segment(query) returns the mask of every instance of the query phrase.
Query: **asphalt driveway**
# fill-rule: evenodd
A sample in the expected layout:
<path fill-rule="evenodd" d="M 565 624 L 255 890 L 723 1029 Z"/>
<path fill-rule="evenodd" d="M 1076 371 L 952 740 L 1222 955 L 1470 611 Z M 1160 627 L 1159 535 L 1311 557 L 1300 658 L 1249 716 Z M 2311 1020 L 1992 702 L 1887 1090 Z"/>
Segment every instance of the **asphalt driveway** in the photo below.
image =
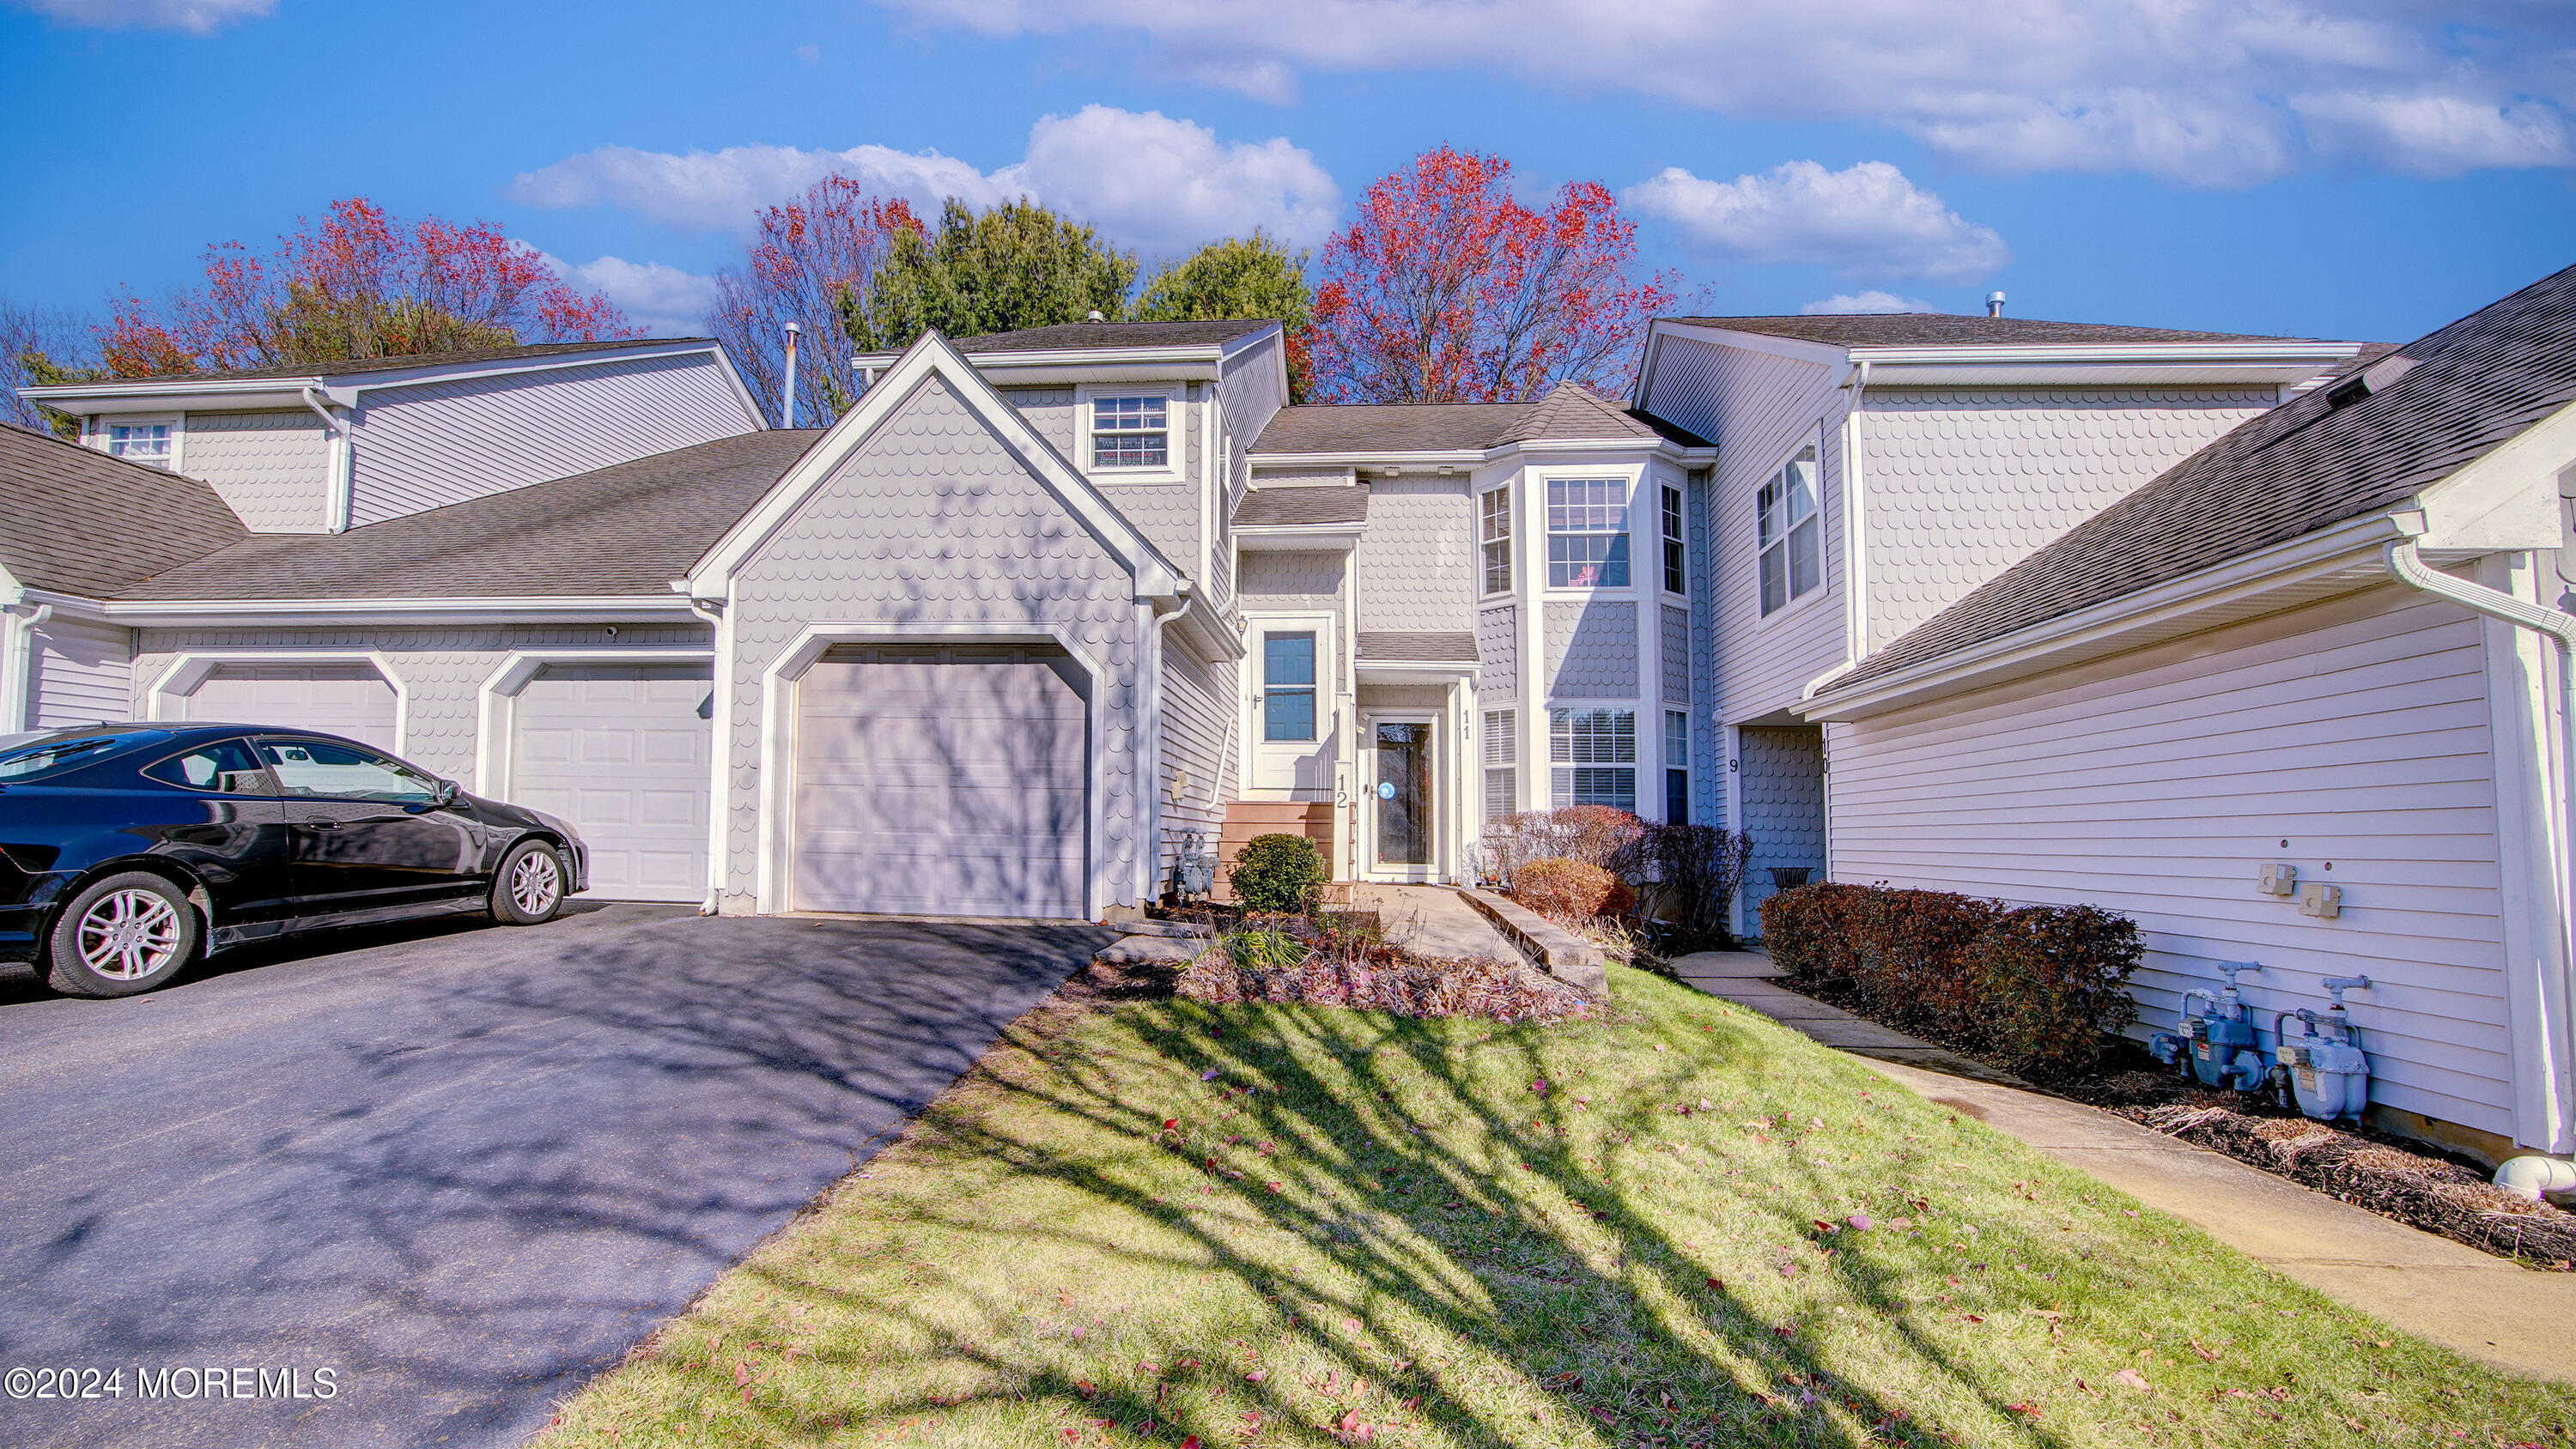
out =
<path fill-rule="evenodd" d="M 28 976 L 0 977 L 0 1371 L 0 1442 L 16 1445 L 489 1445 L 514 1443 L 544 1423 L 555 1401 L 614 1359 L 872 1150 L 886 1130 L 945 1087 L 998 1033 L 1110 935 L 1096 928 L 697 917 L 679 908 L 610 905 L 529 930 L 446 924 L 312 942 L 216 965 L 164 992 L 109 1003 L 51 998 Z M 18 1396 L 46 1386 L 17 1368 L 121 1371 L 123 1395 L 68 1402 Z M 142 1398 L 137 1376 L 181 1372 Z"/>

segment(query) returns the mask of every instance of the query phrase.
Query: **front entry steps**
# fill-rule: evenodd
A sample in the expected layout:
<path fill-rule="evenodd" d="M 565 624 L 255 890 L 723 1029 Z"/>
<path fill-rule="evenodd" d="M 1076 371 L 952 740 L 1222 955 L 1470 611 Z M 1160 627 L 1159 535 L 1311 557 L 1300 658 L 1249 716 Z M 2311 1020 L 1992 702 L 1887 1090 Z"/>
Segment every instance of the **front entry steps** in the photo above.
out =
<path fill-rule="evenodd" d="M 1272 834 L 1294 834 L 1309 837 L 1329 863 L 1333 844 L 1333 806 L 1328 802 L 1237 800 L 1229 803 L 1217 848 L 1218 859 L 1212 898 L 1222 903 L 1233 899 L 1227 873 L 1245 844 L 1257 836 Z"/>

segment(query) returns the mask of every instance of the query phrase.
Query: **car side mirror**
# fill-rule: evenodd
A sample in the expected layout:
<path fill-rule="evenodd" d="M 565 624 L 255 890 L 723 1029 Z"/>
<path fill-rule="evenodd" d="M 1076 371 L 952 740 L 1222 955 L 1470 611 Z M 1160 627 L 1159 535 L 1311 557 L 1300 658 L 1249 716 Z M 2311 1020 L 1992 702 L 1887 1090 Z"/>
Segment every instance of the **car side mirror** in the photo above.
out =
<path fill-rule="evenodd" d="M 440 806 L 451 805 L 459 795 L 461 789 L 454 780 L 440 779 L 437 786 L 436 803 Z"/>

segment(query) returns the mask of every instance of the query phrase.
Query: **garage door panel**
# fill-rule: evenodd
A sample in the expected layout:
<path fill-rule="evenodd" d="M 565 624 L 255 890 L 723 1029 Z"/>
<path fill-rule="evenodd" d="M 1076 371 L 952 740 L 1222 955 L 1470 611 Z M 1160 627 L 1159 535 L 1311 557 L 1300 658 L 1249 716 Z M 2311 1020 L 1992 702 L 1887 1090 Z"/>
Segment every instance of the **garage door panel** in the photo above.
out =
<path fill-rule="evenodd" d="M 511 794 L 517 802 L 563 816 L 578 829 L 591 853 L 592 894 L 607 898 L 688 901 L 704 898 L 712 737 L 711 668 L 692 664 L 614 665 L 548 666 L 523 688 L 513 703 Z"/>
<path fill-rule="evenodd" d="M 1079 916 L 1086 878 L 1088 717 L 1071 660 L 1057 651 L 957 647 L 887 649 L 826 657 L 800 682 L 794 807 L 794 891 L 797 904 L 809 909 L 999 916 Z"/>
<path fill-rule="evenodd" d="M 388 752 L 397 752 L 397 699 L 391 684 L 370 664 L 327 664 L 323 665 L 229 665 L 216 667 L 189 695 L 176 702 L 178 718 L 311 730 L 343 736 Z"/>

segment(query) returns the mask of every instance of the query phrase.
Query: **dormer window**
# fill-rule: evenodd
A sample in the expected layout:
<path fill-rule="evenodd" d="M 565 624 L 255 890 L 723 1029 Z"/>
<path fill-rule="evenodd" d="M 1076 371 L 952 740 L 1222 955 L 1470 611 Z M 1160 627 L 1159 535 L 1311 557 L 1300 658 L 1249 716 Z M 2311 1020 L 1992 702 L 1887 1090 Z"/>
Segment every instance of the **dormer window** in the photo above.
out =
<path fill-rule="evenodd" d="M 1098 469 L 1137 468 L 1164 469 L 1169 468 L 1168 398 L 1158 396 L 1096 396 L 1091 399 L 1092 468 Z"/>
<path fill-rule="evenodd" d="M 107 453 L 130 461 L 166 469 L 172 466 L 172 425 L 168 421 L 112 423 L 106 429 Z"/>

